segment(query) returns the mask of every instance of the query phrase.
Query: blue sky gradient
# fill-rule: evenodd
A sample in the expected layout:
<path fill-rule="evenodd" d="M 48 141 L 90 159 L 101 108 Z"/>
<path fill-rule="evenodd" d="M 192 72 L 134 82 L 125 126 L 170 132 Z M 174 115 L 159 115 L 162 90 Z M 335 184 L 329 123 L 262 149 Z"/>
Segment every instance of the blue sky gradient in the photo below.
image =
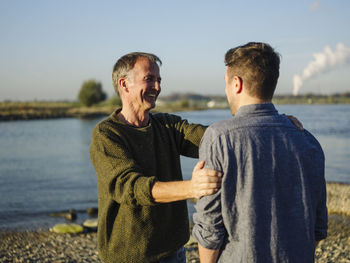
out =
<path fill-rule="evenodd" d="M 119 57 L 132 51 L 142 51 L 156 53 L 164 61 L 161 68 L 162 82 L 162 94 L 167 95 L 176 92 L 187 92 L 224 95 L 224 54 L 230 48 L 252 41 L 258 41 L 270 43 L 282 56 L 280 78 L 277 89 L 277 94 L 291 94 L 293 90 L 293 76 L 302 72 L 313 59 L 313 54 L 321 52 L 328 45 L 333 51 L 338 43 L 343 43 L 346 47 L 350 47 L 350 1 L 345 0 L 323 1 L 260 1 L 256 0 L 236 1 L 219 0 L 215 1 L 185 1 L 155 0 L 145 1 L 39 0 L 0 0 L 0 100 L 75 100 L 83 80 L 94 79 L 101 82 L 104 89 L 109 95 L 113 95 L 111 76 L 112 67 Z M 300 93 L 312 92 L 325 94 L 350 91 L 350 64 L 346 63 L 307 80 L 300 89 Z"/>

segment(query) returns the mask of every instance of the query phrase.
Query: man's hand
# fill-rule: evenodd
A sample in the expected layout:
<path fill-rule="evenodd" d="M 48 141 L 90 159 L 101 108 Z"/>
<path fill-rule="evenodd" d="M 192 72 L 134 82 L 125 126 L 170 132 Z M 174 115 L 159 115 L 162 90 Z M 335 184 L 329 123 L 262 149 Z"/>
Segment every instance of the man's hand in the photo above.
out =
<path fill-rule="evenodd" d="M 221 173 L 211 169 L 204 168 L 204 161 L 200 161 L 195 165 L 192 175 L 192 179 L 184 181 L 162 182 L 156 181 L 152 188 L 152 197 L 156 203 L 167 203 L 182 200 L 193 198 L 200 198 L 201 196 L 208 195 L 212 194 L 218 191 L 221 186 Z"/>
<path fill-rule="evenodd" d="M 210 169 L 204 168 L 205 161 L 199 161 L 194 168 L 192 174 L 192 178 L 190 181 L 191 192 L 192 198 L 199 198 L 206 195 L 210 195 L 215 193 L 216 192 L 220 189 L 221 185 L 222 174 L 220 172 Z"/>

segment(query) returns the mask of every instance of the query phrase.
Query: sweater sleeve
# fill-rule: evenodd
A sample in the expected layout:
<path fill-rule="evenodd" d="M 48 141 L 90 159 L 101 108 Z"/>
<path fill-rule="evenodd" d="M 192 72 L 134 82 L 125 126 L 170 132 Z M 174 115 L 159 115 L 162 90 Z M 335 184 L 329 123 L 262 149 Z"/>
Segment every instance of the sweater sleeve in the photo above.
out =
<path fill-rule="evenodd" d="M 172 123 L 170 124 L 173 126 L 175 133 L 175 138 L 177 142 L 178 148 L 178 152 L 182 155 L 194 158 L 198 158 L 198 149 L 202 138 L 205 131 L 207 127 L 199 124 L 195 124 L 189 123 L 186 119 L 182 119 L 178 116 L 174 115 L 170 115 Z"/>
<path fill-rule="evenodd" d="M 96 126 L 93 131 L 92 136 L 92 140 L 90 148 L 90 157 L 97 173 L 97 180 L 99 191 L 99 195 L 109 195 L 114 200 L 119 203 L 122 203 L 138 205 L 155 205 L 151 192 L 151 190 L 156 180 L 155 176 L 148 177 L 143 174 L 140 168 L 133 159 L 130 153 L 125 146 L 122 140 L 117 136 L 113 136 L 113 140 L 109 134 L 99 126 Z"/>

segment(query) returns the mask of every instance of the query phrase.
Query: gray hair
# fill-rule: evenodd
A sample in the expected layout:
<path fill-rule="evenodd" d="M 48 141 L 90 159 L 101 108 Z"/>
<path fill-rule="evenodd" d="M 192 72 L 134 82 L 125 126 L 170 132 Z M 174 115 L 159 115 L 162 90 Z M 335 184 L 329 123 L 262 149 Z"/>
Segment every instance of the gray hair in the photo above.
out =
<path fill-rule="evenodd" d="M 140 52 L 135 52 L 124 55 L 120 58 L 115 64 L 113 68 L 112 78 L 113 84 L 115 90 L 119 95 L 119 83 L 118 83 L 120 78 L 125 78 L 129 75 L 128 74 L 133 68 L 138 58 L 145 58 L 152 62 L 157 63 L 158 63 L 160 67 L 162 64 L 161 60 L 155 55 L 150 53 Z"/>

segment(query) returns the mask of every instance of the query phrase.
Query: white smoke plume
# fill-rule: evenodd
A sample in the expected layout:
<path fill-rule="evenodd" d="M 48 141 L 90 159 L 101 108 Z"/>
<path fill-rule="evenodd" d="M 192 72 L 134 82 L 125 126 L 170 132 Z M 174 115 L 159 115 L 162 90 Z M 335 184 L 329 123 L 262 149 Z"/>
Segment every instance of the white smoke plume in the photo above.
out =
<path fill-rule="evenodd" d="M 299 91 L 303 84 L 306 80 L 318 75 L 318 74 L 326 72 L 348 63 L 350 63 L 350 48 L 345 46 L 343 43 L 338 43 L 334 51 L 333 52 L 329 46 L 326 46 L 323 51 L 324 52 L 318 53 L 313 53 L 314 60 L 309 63 L 306 67 L 301 74 L 294 75 L 293 80 L 293 95 L 298 95 Z"/>

